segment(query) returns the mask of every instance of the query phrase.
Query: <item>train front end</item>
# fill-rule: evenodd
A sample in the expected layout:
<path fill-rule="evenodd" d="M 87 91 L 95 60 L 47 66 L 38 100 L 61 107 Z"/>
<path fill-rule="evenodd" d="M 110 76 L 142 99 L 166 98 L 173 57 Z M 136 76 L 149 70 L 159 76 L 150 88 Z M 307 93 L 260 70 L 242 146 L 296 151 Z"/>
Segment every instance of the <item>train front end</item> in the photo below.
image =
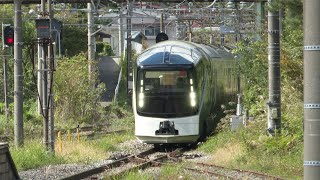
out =
<path fill-rule="evenodd" d="M 138 58 L 134 85 L 135 84 L 133 100 L 133 104 L 135 116 L 135 135 L 141 142 L 150 144 L 187 143 L 193 143 L 197 141 L 199 137 L 199 107 L 196 82 L 196 76 L 194 63 L 194 59 L 198 57 L 190 51 L 185 50 L 183 55 L 177 53 L 179 46 L 170 46 L 164 43 L 164 45 L 146 52 Z"/>

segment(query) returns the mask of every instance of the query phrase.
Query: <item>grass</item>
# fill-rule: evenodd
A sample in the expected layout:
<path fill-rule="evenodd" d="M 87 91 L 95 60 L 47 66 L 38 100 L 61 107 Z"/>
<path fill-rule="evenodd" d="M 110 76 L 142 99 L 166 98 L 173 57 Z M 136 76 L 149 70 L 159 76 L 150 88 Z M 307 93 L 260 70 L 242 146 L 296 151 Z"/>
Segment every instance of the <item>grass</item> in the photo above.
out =
<path fill-rule="evenodd" d="M 19 171 L 24 170 L 31 169 L 47 165 L 59 164 L 68 163 L 77 163 L 88 164 L 101 159 L 107 159 L 112 151 L 120 150 L 116 145 L 127 140 L 134 138 L 133 134 L 129 132 L 130 133 L 118 134 L 113 134 L 107 135 L 98 139 L 92 140 L 81 139 L 78 143 L 75 137 L 69 143 L 66 139 L 68 138 L 63 138 L 62 143 L 62 149 L 60 149 L 60 144 L 56 140 L 55 149 L 55 155 L 52 154 L 46 151 L 41 141 L 42 140 L 32 140 L 26 141 L 24 147 L 19 149 L 11 148 L 10 150 L 15 163 Z"/>
<path fill-rule="evenodd" d="M 303 174 L 302 155 L 303 144 L 301 140 L 295 139 L 293 135 L 288 135 L 282 134 L 276 137 L 270 137 L 265 134 L 264 129 L 267 123 L 264 116 L 263 116 L 255 120 L 257 121 L 249 127 L 240 129 L 234 132 L 228 131 L 223 131 L 210 138 L 207 142 L 201 145 L 198 149 L 211 155 L 211 159 L 209 159 L 207 163 L 211 163 L 229 167 L 258 171 L 288 179 L 302 179 Z"/>
<path fill-rule="evenodd" d="M 11 148 L 10 151 L 19 171 L 24 170 L 31 169 L 47 165 L 59 164 L 64 163 L 82 163 L 86 164 L 91 163 L 98 160 L 105 159 L 109 158 L 111 152 L 119 150 L 118 144 L 128 140 L 134 139 L 133 130 L 132 132 L 134 122 L 132 116 L 128 117 L 126 113 L 123 119 L 112 119 L 116 123 L 112 124 L 112 129 L 120 129 L 126 127 L 128 131 L 121 133 L 117 133 L 104 135 L 100 135 L 96 137 L 92 138 L 87 138 L 86 136 L 80 137 L 80 142 L 77 141 L 77 137 L 72 137 L 70 143 L 67 139 L 67 134 L 62 134 L 62 151 L 58 140 L 56 140 L 55 147 L 55 155 L 47 152 L 44 147 L 41 140 L 40 136 L 35 137 L 31 140 L 26 140 L 24 147 L 19 149 Z"/>
<path fill-rule="evenodd" d="M 47 152 L 43 146 L 43 144 L 38 140 L 29 140 L 31 141 L 26 141 L 24 147 L 22 148 L 17 149 L 13 148 L 10 148 L 10 151 L 17 168 L 19 171 L 23 170 L 30 169 L 50 164 L 59 164 L 68 162 L 61 156 L 56 156 L 52 154 Z"/>
<path fill-rule="evenodd" d="M 145 172 L 139 171 L 131 171 L 127 173 L 120 177 L 116 177 L 113 179 L 119 179 L 134 180 L 138 179 L 143 180 L 151 180 L 155 179 L 160 180 L 175 179 L 190 180 L 194 179 L 187 173 L 183 170 L 182 165 L 183 164 L 178 164 L 173 165 L 165 165 L 160 167 L 159 170 L 154 170 L 159 168 L 154 168 L 149 170 L 143 171 Z"/>
<path fill-rule="evenodd" d="M 144 173 L 140 173 L 139 171 L 131 171 L 126 173 L 121 177 L 113 177 L 112 179 L 116 180 L 117 179 L 135 180 L 149 180 L 154 179 L 152 175 Z M 105 179 L 110 179 L 109 177 Z"/>
<path fill-rule="evenodd" d="M 206 143 L 202 144 L 198 149 L 213 156 L 208 162 L 211 163 L 236 168 L 259 171 L 272 175 L 279 176 L 286 179 L 303 179 L 303 145 L 302 116 L 303 112 L 301 94 L 291 88 L 283 89 L 282 98 L 282 132 L 275 137 L 270 137 L 266 134 L 267 122 L 267 117 L 266 113 L 258 113 L 255 117 L 255 121 L 246 128 L 242 128 L 233 132 L 226 129 L 209 138 Z"/>
<path fill-rule="evenodd" d="M 56 144 L 55 151 L 57 156 L 59 156 L 66 160 L 67 163 L 79 163 L 88 164 L 92 162 L 100 159 L 104 159 L 108 156 L 108 152 L 102 149 L 91 146 L 88 146 L 88 142 L 84 141 L 85 142 L 79 142 L 79 143 L 75 141 L 69 142 L 64 141 L 62 144 L 62 151 L 60 148 L 58 144 Z"/>
<path fill-rule="evenodd" d="M 7 120 L 5 116 L 6 115 L 0 114 L 0 134 L 9 135 L 10 129 L 13 129 L 13 123 L 11 121 L 13 120 L 9 119 Z"/>
<path fill-rule="evenodd" d="M 161 168 L 160 175 L 159 179 L 163 180 L 170 179 L 183 179 L 187 180 L 191 179 L 183 170 L 181 166 L 182 165 L 166 165 L 162 167 Z"/>
<path fill-rule="evenodd" d="M 101 138 L 97 139 L 93 141 L 89 141 L 88 144 L 90 146 L 92 146 L 96 148 L 101 149 L 105 151 L 113 151 L 120 150 L 119 148 L 118 150 L 117 144 L 133 139 L 134 139 L 133 133 L 132 132 L 128 132 L 123 134 L 118 134 L 108 135 Z"/>

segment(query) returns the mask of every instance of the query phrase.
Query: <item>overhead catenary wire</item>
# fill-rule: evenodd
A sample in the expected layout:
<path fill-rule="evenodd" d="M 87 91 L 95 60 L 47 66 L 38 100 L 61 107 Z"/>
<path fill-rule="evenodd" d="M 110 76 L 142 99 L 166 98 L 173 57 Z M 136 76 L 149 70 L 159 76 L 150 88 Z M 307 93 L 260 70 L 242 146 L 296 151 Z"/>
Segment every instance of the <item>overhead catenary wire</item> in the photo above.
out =
<path fill-rule="evenodd" d="M 246 9 L 246 10 L 250 10 L 253 6 L 255 3 L 253 2 L 250 6 L 245 8 L 245 7 L 240 8 L 239 10 Z"/>
<path fill-rule="evenodd" d="M 175 6 L 168 7 L 161 9 L 157 9 L 160 10 L 161 10 L 161 11 L 170 9 L 175 8 L 178 6 L 179 6 L 187 1 L 185 0 L 182 1 L 182 2 L 175 5 Z"/>
<path fill-rule="evenodd" d="M 209 6 L 206 7 L 209 8 L 213 6 L 216 2 L 218 0 L 214 0 Z"/>

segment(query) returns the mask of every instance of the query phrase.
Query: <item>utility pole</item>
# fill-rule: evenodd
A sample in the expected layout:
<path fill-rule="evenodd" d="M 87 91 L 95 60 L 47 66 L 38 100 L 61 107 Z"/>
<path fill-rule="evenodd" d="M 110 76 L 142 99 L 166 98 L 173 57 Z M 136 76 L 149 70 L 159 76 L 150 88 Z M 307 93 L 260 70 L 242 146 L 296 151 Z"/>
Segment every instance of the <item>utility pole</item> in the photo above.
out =
<path fill-rule="evenodd" d="M 54 152 L 54 140 L 55 142 L 54 135 L 54 102 L 53 83 L 53 79 L 54 63 L 54 59 L 53 54 L 54 56 L 53 46 L 52 41 L 53 43 L 52 32 L 52 23 L 53 13 L 51 3 L 52 5 L 52 0 L 48 0 L 48 4 L 49 20 L 50 28 L 49 30 L 50 34 L 48 50 L 48 75 L 48 83 L 49 81 L 48 90 L 48 111 L 49 131 L 49 138 L 48 136 L 49 142 L 49 149 L 53 154 Z"/>
<path fill-rule="evenodd" d="M 304 17 L 304 180 L 315 180 L 319 179 L 320 175 L 320 142 L 319 144 L 320 138 L 320 81 L 318 77 L 320 76 L 320 37 L 319 39 L 320 25 L 319 19 L 320 13 L 319 11 L 320 7 L 320 0 L 304 0 L 304 11 L 303 9 Z"/>
<path fill-rule="evenodd" d="M 133 83 L 132 68 L 132 62 L 131 53 L 132 49 L 131 42 L 131 26 L 132 8 L 132 1 L 128 0 L 127 11 L 127 52 L 126 50 L 127 54 L 127 93 L 130 98 L 132 94 Z"/>
<path fill-rule="evenodd" d="M 268 127 L 267 132 L 272 136 L 276 135 L 276 131 L 281 130 L 281 90 L 280 86 L 281 84 L 280 61 L 280 41 L 279 18 L 279 11 L 275 11 L 271 9 L 268 12 L 268 51 L 269 49 L 268 55 L 269 69 L 268 67 L 269 85 L 269 102 L 267 103 L 268 107 Z M 269 5 L 273 4 L 274 0 L 268 0 Z"/>
<path fill-rule="evenodd" d="M 94 71 L 93 66 L 93 62 L 95 58 L 94 43 L 94 38 L 92 34 L 93 32 L 93 21 L 92 5 L 91 3 L 87 3 L 87 7 L 88 11 L 87 13 L 88 19 L 88 25 L 87 23 L 88 29 L 88 62 L 89 77 L 90 81 L 92 78 L 92 74 Z"/>
<path fill-rule="evenodd" d="M 22 21 L 21 0 L 14 0 L 14 55 L 14 136 L 15 134 L 14 142 L 16 147 L 20 147 L 22 146 L 24 142 L 23 123 L 23 79 L 22 58 Z"/>
<path fill-rule="evenodd" d="M 121 7 L 119 11 L 120 15 L 119 13 L 119 55 L 120 57 L 123 53 L 124 49 L 124 38 L 123 23 L 123 3 L 121 3 Z"/>

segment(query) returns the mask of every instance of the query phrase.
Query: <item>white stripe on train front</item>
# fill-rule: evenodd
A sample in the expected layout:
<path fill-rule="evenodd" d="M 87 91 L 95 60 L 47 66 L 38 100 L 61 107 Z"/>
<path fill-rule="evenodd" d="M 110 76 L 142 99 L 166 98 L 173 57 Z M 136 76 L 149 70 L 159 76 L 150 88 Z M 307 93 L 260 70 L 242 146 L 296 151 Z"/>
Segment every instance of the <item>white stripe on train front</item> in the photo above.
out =
<path fill-rule="evenodd" d="M 159 118 L 139 116 L 138 114 L 135 114 L 135 134 L 138 139 L 142 142 L 147 143 L 191 143 L 197 140 L 199 136 L 199 115 L 190 116 L 186 117 L 174 118 Z M 174 129 L 178 131 L 177 135 L 173 134 L 158 134 L 155 132 L 160 130 L 160 123 L 166 122 L 166 121 L 174 124 Z"/>

